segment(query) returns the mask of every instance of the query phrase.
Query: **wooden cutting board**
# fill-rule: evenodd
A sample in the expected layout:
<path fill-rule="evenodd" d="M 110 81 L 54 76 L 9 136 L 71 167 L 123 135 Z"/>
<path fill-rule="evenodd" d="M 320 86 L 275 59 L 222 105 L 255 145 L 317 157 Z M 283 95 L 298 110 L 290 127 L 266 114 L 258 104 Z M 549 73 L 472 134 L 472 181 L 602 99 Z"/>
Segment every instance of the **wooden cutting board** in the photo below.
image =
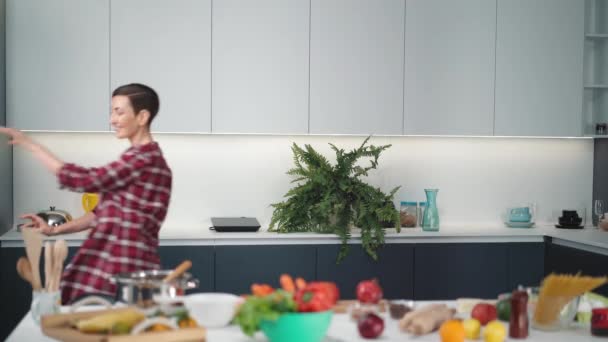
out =
<path fill-rule="evenodd" d="M 206 331 L 203 327 L 193 328 L 184 328 L 177 330 L 162 332 L 148 332 L 135 335 L 117 335 L 95 334 L 85 334 L 72 327 L 72 322 L 76 320 L 90 318 L 102 314 L 110 312 L 120 312 L 129 308 L 121 308 L 119 309 L 114 309 L 62 314 L 48 315 L 42 317 L 41 322 L 41 326 L 42 330 L 45 335 L 62 341 L 71 342 L 123 342 L 127 341 L 140 342 L 206 341 Z"/>
<path fill-rule="evenodd" d="M 348 313 L 351 308 L 357 303 L 357 300 L 339 300 L 333 308 L 334 313 Z M 385 300 L 381 300 L 376 306 L 379 312 L 386 312 L 388 306 L 388 302 Z"/>

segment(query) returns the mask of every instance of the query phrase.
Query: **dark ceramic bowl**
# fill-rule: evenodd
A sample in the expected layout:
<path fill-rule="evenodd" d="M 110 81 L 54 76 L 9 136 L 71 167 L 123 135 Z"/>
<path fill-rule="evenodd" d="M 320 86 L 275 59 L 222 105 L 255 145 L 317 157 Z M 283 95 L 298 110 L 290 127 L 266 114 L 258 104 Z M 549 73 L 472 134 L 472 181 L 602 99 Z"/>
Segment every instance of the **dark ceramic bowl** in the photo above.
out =
<path fill-rule="evenodd" d="M 579 217 L 577 211 L 575 210 L 562 210 L 562 216 L 565 218 L 575 217 L 577 218 Z"/>

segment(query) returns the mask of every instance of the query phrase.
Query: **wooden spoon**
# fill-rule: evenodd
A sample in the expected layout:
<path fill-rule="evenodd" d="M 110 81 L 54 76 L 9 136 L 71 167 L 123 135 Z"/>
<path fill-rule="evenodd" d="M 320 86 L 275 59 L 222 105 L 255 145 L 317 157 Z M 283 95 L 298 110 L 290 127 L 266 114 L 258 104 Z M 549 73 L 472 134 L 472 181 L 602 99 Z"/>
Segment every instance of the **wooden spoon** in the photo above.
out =
<path fill-rule="evenodd" d="M 26 250 L 27 257 L 31 265 L 32 277 L 32 286 L 35 291 L 38 291 L 42 289 L 39 266 L 43 238 L 41 234 L 35 231 L 31 228 L 22 228 L 22 234 L 24 239 Z"/>
<path fill-rule="evenodd" d="M 53 245 L 48 241 L 44 243 L 45 268 L 44 266 L 45 278 L 45 289 L 50 292 L 51 290 L 52 279 L 53 261 Z"/>
<path fill-rule="evenodd" d="M 20 257 L 17 262 L 16 268 L 18 273 L 20 277 L 32 285 L 33 280 L 31 279 L 33 278 L 32 273 L 31 266 L 27 258 L 25 257 Z"/>
<path fill-rule="evenodd" d="M 67 257 L 68 253 L 68 248 L 66 242 L 63 240 L 59 240 L 54 243 L 53 260 L 53 272 L 51 290 L 52 292 L 60 290 L 59 288 L 63 267 L 64 262 Z"/>
<path fill-rule="evenodd" d="M 190 260 L 185 260 L 163 279 L 163 282 L 167 283 L 182 275 L 184 272 L 191 268 L 192 264 Z"/>

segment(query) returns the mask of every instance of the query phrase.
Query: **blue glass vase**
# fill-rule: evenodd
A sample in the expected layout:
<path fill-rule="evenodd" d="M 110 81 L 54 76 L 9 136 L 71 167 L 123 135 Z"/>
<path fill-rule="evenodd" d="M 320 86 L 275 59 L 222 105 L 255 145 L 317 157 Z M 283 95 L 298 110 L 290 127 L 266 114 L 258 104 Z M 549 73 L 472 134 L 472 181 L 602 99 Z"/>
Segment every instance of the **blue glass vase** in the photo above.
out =
<path fill-rule="evenodd" d="M 438 210 L 436 204 L 436 200 L 438 189 L 425 189 L 426 197 L 427 198 L 426 202 L 427 204 L 424 210 L 423 216 L 422 227 L 424 231 L 439 231 L 439 217 Z"/>

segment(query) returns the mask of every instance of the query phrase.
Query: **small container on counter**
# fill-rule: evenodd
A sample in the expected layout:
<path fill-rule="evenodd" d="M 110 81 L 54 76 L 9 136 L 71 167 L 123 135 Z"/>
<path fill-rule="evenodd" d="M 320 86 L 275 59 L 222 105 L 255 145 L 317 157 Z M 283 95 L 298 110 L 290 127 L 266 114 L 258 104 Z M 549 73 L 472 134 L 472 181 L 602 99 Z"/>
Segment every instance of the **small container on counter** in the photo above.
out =
<path fill-rule="evenodd" d="M 511 296 L 511 312 L 509 328 L 509 337 L 516 339 L 523 339 L 528 337 L 529 331 L 528 308 L 528 294 L 524 291 L 514 291 Z"/>
<path fill-rule="evenodd" d="M 403 318 L 404 315 L 413 310 L 414 305 L 413 301 L 394 300 L 396 301 L 390 301 L 389 304 L 389 311 L 391 318 L 398 320 L 399 319 Z"/>
<path fill-rule="evenodd" d="M 418 217 L 417 215 L 418 222 L 418 226 L 422 226 L 423 217 L 424 211 L 426 207 L 426 202 L 419 202 L 418 209 Z"/>
<path fill-rule="evenodd" d="M 401 227 L 411 228 L 412 227 L 416 227 L 418 221 L 417 202 L 413 202 L 401 201 L 400 204 L 400 221 Z"/>
<path fill-rule="evenodd" d="M 608 308 L 596 308 L 592 310 L 591 325 L 591 334 L 595 336 L 599 336 L 608 337 Z"/>

